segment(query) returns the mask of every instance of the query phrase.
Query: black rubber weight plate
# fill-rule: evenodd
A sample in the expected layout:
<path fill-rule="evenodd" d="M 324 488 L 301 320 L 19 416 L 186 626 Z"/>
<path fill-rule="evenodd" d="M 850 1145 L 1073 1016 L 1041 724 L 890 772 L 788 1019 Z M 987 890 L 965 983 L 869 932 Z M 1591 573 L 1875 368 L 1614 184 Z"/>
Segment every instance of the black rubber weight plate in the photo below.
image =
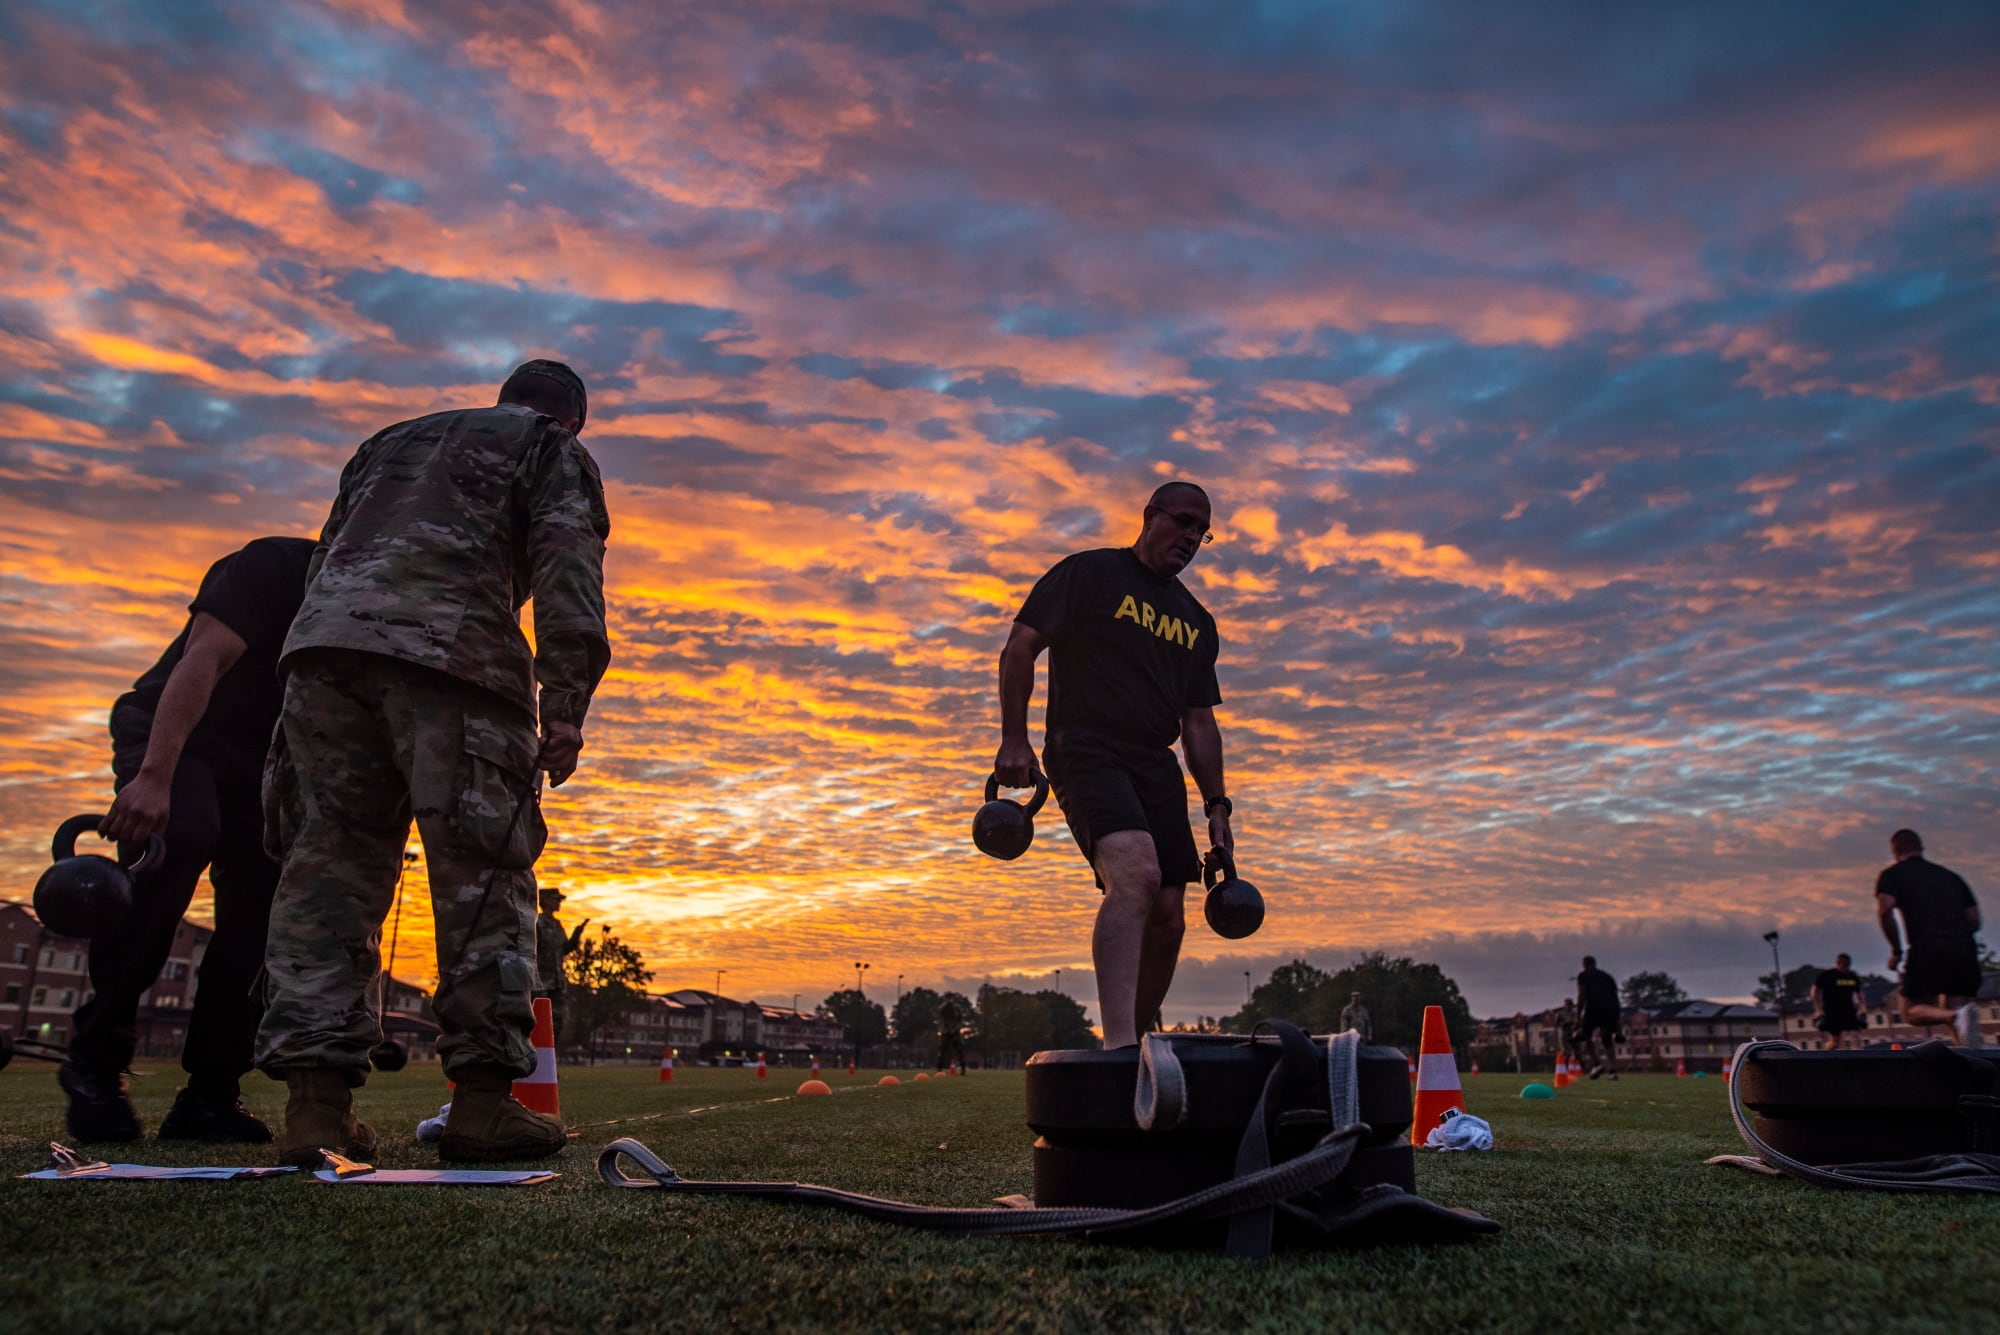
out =
<path fill-rule="evenodd" d="M 1997 1069 L 1985 1050 L 1950 1049 L 1941 1044 L 1928 1048 L 1821 1052 L 1773 1051 L 1756 1054 L 1736 1075 L 1742 1102 L 1754 1111 L 1777 1116 L 1823 1116 L 1841 1111 L 1883 1113 L 1955 1115 L 1960 1095 L 1995 1092 Z"/>
<path fill-rule="evenodd" d="M 1138 1134 L 1133 1108 L 1138 1075 L 1138 1048 L 1111 1051 L 1063 1050 L 1035 1053 L 1026 1066 L 1026 1120 L 1031 1128 L 1050 1138 L 1074 1143 L 1080 1133 Z M 1189 1087 L 1187 1116 L 1177 1131 L 1241 1133 L 1257 1103 L 1278 1050 L 1274 1045 L 1200 1045 L 1176 1050 Z M 1414 1110 L 1406 1056 L 1394 1048 L 1362 1047 L 1358 1067 L 1360 1118 L 1370 1127 L 1372 1144 L 1394 1139 L 1408 1129 Z"/>

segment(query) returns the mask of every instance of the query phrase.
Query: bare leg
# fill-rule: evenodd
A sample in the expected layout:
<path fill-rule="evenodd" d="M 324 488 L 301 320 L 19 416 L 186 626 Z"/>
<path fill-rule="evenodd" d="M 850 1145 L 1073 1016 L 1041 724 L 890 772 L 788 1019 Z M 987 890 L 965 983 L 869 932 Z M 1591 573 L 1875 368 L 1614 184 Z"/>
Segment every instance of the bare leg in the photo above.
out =
<path fill-rule="evenodd" d="M 1149 1025 L 1160 1011 L 1174 975 L 1184 934 L 1184 885 L 1157 886 L 1146 922 L 1138 973 L 1136 1015 L 1139 1023 Z"/>
<path fill-rule="evenodd" d="M 1902 1004 L 1902 1016 L 1907 1024 L 1929 1026 L 1950 1026 L 1955 1022 L 1959 1008 L 1966 1004 L 1971 998 L 1944 998 L 1946 1004 L 1942 1005 L 1914 1002 L 1905 997 Z"/>
<path fill-rule="evenodd" d="M 1096 842 L 1094 867 L 1106 887 L 1094 927 L 1092 949 L 1106 1049 L 1137 1044 L 1142 962 L 1145 958 L 1149 923 L 1162 890 L 1156 851 L 1148 830 L 1111 832 Z"/>

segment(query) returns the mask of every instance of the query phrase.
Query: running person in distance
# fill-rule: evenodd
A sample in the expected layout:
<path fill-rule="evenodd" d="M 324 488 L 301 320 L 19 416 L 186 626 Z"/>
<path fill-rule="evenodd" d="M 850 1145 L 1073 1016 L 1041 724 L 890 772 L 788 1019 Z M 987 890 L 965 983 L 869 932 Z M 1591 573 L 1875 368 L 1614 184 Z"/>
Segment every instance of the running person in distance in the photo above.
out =
<path fill-rule="evenodd" d="M 1185 778 L 1171 748 L 1177 740 L 1202 795 L 1210 843 L 1233 849 L 1218 722 L 1216 622 L 1178 578 L 1210 537 L 1211 500 L 1196 484 L 1177 480 L 1158 487 L 1144 508 L 1140 531 L 1132 546 L 1079 552 L 1059 562 L 1040 579 L 1019 611 L 1001 656 L 998 675 L 1003 737 L 993 765 L 1001 785 L 1027 787 L 1036 758 L 1026 726 L 1037 658 L 1047 649 L 1050 659 L 1043 769 L 1103 895 L 1091 940 L 1106 1048 L 1136 1045 L 1141 1023 L 1157 1015 L 1171 985 L 1183 939 L 1185 886 L 1201 877 L 1202 863 L 1190 827 Z"/>
<path fill-rule="evenodd" d="M 1590 1079 L 1596 1079 L 1608 1073 L 1614 1081 L 1618 1079 L 1616 1064 L 1616 1043 L 1620 1035 L 1620 1000 L 1617 982 L 1609 973 L 1598 968 L 1593 955 L 1582 958 L 1582 971 L 1577 978 L 1577 1009 L 1581 1016 L 1577 1032 L 1580 1059 L 1590 1062 Z"/>

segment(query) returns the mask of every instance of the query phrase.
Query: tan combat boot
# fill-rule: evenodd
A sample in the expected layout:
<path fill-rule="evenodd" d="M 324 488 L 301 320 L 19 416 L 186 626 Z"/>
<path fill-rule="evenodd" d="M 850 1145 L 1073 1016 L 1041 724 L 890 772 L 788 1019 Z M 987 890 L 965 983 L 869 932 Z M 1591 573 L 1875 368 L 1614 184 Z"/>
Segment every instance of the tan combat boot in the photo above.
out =
<path fill-rule="evenodd" d="M 511 1096 L 513 1077 L 497 1066 L 474 1066 L 455 1073 L 456 1086 L 438 1149 L 441 1160 L 456 1162 L 486 1162 L 546 1158 L 560 1153 L 567 1145 L 567 1136 L 561 1120 L 528 1109 Z"/>
<path fill-rule="evenodd" d="M 378 1144 L 374 1130 L 353 1115 L 352 1087 L 345 1072 L 330 1068 L 294 1069 L 286 1074 L 289 1094 L 277 1154 L 280 1163 L 310 1170 L 321 1166 L 320 1149 L 329 1149 L 355 1160 L 372 1160 Z"/>

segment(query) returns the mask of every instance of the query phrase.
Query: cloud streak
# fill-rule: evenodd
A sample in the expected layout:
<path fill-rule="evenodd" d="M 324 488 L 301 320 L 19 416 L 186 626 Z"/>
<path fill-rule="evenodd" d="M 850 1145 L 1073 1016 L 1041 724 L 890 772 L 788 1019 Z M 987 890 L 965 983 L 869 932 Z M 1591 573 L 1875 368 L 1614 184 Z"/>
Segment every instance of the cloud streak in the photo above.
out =
<path fill-rule="evenodd" d="M 580 781 L 551 796 L 548 877 L 644 947 L 666 983 L 727 967 L 733 990 L 824 995 L 859 957 L 916 981 L 1083 971 L 1095 894 L 1058 821 L 1018 865 L 979 860 L 964 830 L 997 738 L 992 665 L 1013 610 L 1037 574 L 1072 549 L 1124 542 L 1161 476 L 1195 476 L 1217 497 L 1220 538 L 1188 575 L 1222 628 L 1223 724 L 1247 870 L 1273 898 L 1257 959 L 1406 942 L 1464 961 L 1475 1008 L 1524 1006 L 1504 958 L 1548 966 L 1591 931 L 1703 967 L 1685 923 L 1860 923 L 1888 830 L 1911 823 L 1983 892 L 1994 879 L 2000 468 L 1996 19 L 1985 6 L 1934 6 L 1920 25 L 1885 11 L 1487 11 L 1454 5 L 1250 15 L 1171 6 L 669 4 L 214 4 L 15 7 L 0 23 L 0 544 L 1 861 L 24 890 L 59 816 L 106 800 L 105 711 L 171 636 L 202 567 L 253 535 L 314 532 L 353 444 L 391 420 L 485 399 L 516 360 L 554 353 L 585 372 L 615 526 L 609 565 L 617 661 L 592 718 Z M 1173 1012 L 1214 1011 L 1205 974 L 1237 959 L 1197 930 Z M 405 909 L 405 956 L 427 941 L 421 893 Z"/>

